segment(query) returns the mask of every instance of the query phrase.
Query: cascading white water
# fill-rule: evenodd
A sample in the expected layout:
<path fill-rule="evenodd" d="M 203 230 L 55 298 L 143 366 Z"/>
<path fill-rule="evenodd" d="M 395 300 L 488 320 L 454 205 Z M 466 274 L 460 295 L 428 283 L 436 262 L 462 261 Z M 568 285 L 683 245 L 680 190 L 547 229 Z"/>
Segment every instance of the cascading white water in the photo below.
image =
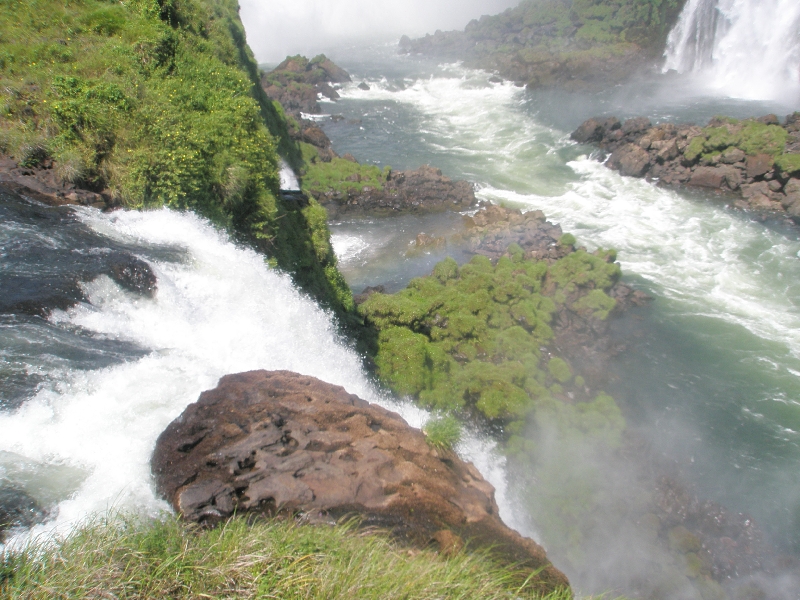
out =
<path fill-rule="evenodd" d="M 680 73 L 702 73 L 702 83 L 711 89 L 733 97 L 753 99 L 772 99 L 784 101 L 796 101 L 800 96 L 800 4 L 795 0 L 689 0 L 668 39 L 664 72 L 674 70 Z"/>
<path fill-rule="evenodd" d="M 15 411 L 0 412 L 0 481 L 7 480 L 52 511 L 47 522 L 34 528 L 32 534 L 64 533 L 90 515 L 114 509 L 155 513 L 168 507 L 154 495 L 148 463 L 158 435 L 202 391 L 215 386 L 221 375 L 256 369 L 291 370 L 340 385 L 363 398 L 399 412 L 412 426 L 422 426 L 428 414 L 412 405 L 400 403 L 376 389 L 362 369 L 360 358 L 339 339 L 331 316 L 295 289 L 288 277 L 269 268 L 260 254 L 237 246 L 203 220 L 191 214 L 168 211 L 101 213 L 93 209 L 78 209 L 81 220 L 95 232 L 119 243 L 164 257 L 149 261 L 159 281 L 156 298 L 143 298 L 124 291 L 105 275 L 84 286 L 89 302 L 52 314 L 50 322 L 89 332 L 97 339 L 125 340 L 150 352 L 145 356 L 108 367 L 87 370 L 59 362 L 45 374 L 47 383 Z M 469 434 L 457 450 L 475 463 L 497 488 L 497 499 L 508 522 L 503 460 L 493 452 L 494 443 Z"/>

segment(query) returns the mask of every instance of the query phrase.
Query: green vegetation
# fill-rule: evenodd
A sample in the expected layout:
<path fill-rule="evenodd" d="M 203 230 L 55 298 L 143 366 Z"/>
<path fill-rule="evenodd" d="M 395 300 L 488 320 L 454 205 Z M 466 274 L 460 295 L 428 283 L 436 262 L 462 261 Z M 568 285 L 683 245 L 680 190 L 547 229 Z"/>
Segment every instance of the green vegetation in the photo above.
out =
<path fill-rule="evenodd" d="M 800 171 L 800 157 L 796 154 L 785 153 L 788 134 L 784 128 L 778 125 L 769 125 L 753 120 L 740 120 L 724 117 L 716 117 L 708 126 L 702 129 L 701 134 L 693 138 L 684 153 L 685 159 L 691 162 L 701 161 L 712 162 L 726 152 L 735 149 L 741 150 L 746 156 L 767 155 L 773 159 L 775 166 L 788 175 Z"/>
<path fill-rule="evenodd" d="M 540 261 L 526 260 L 512 245 L 512 256 L 500 258 L 495 265 L 487 257 L 477 256 L 460 268 L 451 257 L 438 264 L 430 276 L 412 280 L 406 289 L 394 295 L 373 294 L 359 309 L 378 330 L 378 350 L 375 358 L 378 374 L 395 392 L 416 397 L 423 406 L 448 413 L 472 415 L 505 426 L 511 448 L 528 415 L 563 405 L 570 415 L 559 414 L 558 418 L 578 428 L 592 428 L 595 417 L 603 428 L 608 418 L 618 424 L 618 415 L 607 416 L 607 396 L 601 394 L 590 402 L 563 404 L 564 385 L 584 396 L 583 377 L 578 386 L 571 368 L 563 358 L 549 358 L 544 349 L 555 337 L 550 325 L 557 311 L 567 310 L 586 319 L 604 320 L 616 303 L 606 293 L 621 275 L 617 264 L 607 262 L 607 254 L 601 251 L 594 255 L 578 250 L 550 266 Z"/>
<path fill-rule="evenodd" d="M 644 61 L 661 56 L 668 35 L 686 0 L 524 0 L 516 7 L 494 16 L 485 16 L 468 24 L 464 32 L 443 32 L 405 44 L 406 50 L 464 59 L 472 66 L 498 71 L 503 76 L 531 87 L 561 85 L 574 90 L 590 83 L 614 82 L 624 79 Z"/>
<path fill-rule="evenodd" d="M 279 193 L 279 154 L 298 167 L 303 163 L 299 148 L 289 139 L 286 119 L 260 88 L 257 66 L 246 43 L 236 0 L 129 0 L 113 3 L 103 0 L 0 0 L 0 152 L 14 156 L 26 167 L 51 164 L 60 178 L 106 194 L 125 207 L 136 208 L 163 206 L 196 211 L 266 253 L 277 266 L 292 274 L 299 285 L 342 316 L 353 316 L 351 295 L 336 267 L 323 210 L 312 200 L 307 208 L 283 200 Z"/>
<path fill-rule="evenodd" d="M 458 419 L 451 415 L 445 415 L 432 418 L 423 426 L 422 430 L 425 434 L 427 443 L 432 447 L 436 449 L 448 451 L 453 449 L 460 440 L 462 435 L 462 429 L 461 424 Z"/>
<path fill-rule="evenodd" d="M 675 18 L 685 2 L 679 0 L 605 0 L 601 2 L 594 0 L 527 0 L 511 11 L 495 17 L 499 23 L 521 21 L 523 28 L 549 27 L 555 37 L 573 37 L 578 41 L 590 45 L 633 43 L 645 48 L 663 43 Z"/>
<path fill-rule="evenodd" d="M 365 165 L 336 156 L 326 162 L 321 159 L 317 150 L 312 144 L 301 143 L 302 152 L 305 164 L 305 173 L 302 179 L 302 186 L 305 191 L 316 194 L 324 194 L 332 192 L 341 194 L 345 201 L 349 192 L 362 193 L 366 186 L 381 192 L 392 169 L 387 166 L 383 170 L 373 165 Z"/>
<path fill-rule="evenodd" d="M 543 597 L 535 591 L 536 580 L 508 565 L 500 565 L 485 553 L 460 552 L 446 558 L 431 551 L 416 551 L 398 547 L 383 535 L 358 533 L 351 524 L 334 526 L 299 526 L 287 521 L 259 521 L 252 523 L 237 518 L 216 529 L 200 529 L 173 519 L 149 523 L 129 517 L 87 524 L 54 546 L 35 543 L 19 552 L 7 551 L 0 556 L 0 594 L 5 598 L 37 599 L 114 597 L 132 599 L 173 598 L 267 598 L 302 599 L 359 598 L 367 599 L 444 598 L 462 599 L 541 598 L 549 600 L 569 600 L 572 594 L 566 589 Z"/>

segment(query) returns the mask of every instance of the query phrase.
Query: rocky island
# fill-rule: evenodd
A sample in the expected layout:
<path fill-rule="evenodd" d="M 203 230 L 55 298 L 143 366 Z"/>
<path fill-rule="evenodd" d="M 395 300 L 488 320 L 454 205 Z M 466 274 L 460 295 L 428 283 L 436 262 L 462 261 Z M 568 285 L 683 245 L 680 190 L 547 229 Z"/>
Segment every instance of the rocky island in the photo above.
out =
<path fill-rule="evenodd" d="M 794 112 L 781 122 L 775 114 L 747 120 L 716 117 L 705 127 L 665 123 L 654 125 L 646 118 L 634 118 L 621 122 L 614 117 L 589 119 L 571 134 L 572 139 L 580 143 L 596 144 L 610 155 L 605 164 L 625 176 L 644 177 L 663 185 L 678 186 L 683 185 L 709 189 L 738 196 L 734 203 L 737 207 L 784 214 L 800 224 L 800 113 Z"/>

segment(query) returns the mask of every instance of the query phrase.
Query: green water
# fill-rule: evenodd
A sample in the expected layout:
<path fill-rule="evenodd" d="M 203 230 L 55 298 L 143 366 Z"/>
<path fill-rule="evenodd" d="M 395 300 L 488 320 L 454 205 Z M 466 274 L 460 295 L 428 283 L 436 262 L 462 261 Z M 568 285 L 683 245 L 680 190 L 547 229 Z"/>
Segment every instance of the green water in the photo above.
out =
<path fill-rule="evenodd" d="M 720 112 L 740 116 L 788 112 L 789 107 L 721 98 L 696 97 L 678 82 L 663 80 L 642 81 L 600 94 L 531 93 L 507 84 L 491 84 L 486 73 L 394 56 L 389 48 L 375 49 L 370 58 L 344 50 L 338 60 L 353 73 L 355 82 L 368 81 L 369 92 L 346 86 L 338 103 L 326 103 L 323 110 L 346 117 L 341 121 L 320 120 L 339 153 L 350 152 L 361 160 L 405 170 L 427 163 L 440 167 L 447 175 L 476 182 L 479 198 L 541 211 L 589 248 L 616 247 L 627 282 L 653 296 L 652 303 L 615 326 L 615 334 L 628 348 L 613 364 L 608 387 L 623 408 L 632 432 L 646 440 L 649 450 L 669 464 L 703 498 L 721 503 L 730 511 L 748 513 L 780 551 L 800 552 L 800 259 L 798 228 L 779 219 L 763 221 L 729 207 L 731 199 L 699 192 L 664 190 L 644 181 L 621 177 L 598 162 L 592 148 L 575 145 L 567 138 L 571 129 L 593 114 L 648 115 L 654 121 L 703 121 Z M 343 221 L 331 227 L 343 271 L 356 292 L 368 285 L 384 284 L 391 292 L 429 269 L 448 252 L 408 254 L 416 234 L 445 235 L 461 226 L 454 216 Z M 537 530 L 534 514 L 531 534 Z"/>

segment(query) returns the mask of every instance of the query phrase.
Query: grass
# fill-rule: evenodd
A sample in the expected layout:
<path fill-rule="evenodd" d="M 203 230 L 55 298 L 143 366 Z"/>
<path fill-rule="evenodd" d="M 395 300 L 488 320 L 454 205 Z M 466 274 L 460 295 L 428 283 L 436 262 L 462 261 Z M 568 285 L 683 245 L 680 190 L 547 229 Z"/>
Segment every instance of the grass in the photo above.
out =
<path fill-rule="evenodd" d="M 453 450 L 460 440 L 462 436 L 462 429 L 460 421 L 451 415 L 445 415 L 432 418 L 423 426 L 422 430 L 426 437 L 427 443 L 432 447 L 438 450 L 448 451 Z"/>
<path fill-rule="evenodd" d="M 236 518 L 215 529 L 201 529 L 172 518 L 151 522 L 131 517 L 113 517 L 89 523 L 54 545 L 35 542 L 21 550 L 0 555 L 0 596 L 11 599 L 98 598 L 150 599 L 155 598 L 188 599 L 204 598 L 359 599 L 520 599 L 569 600 L 572 596 L 568 589 L 544 595 L 537 591 L 535 578 L 508 565 L 499 565 L 487 553 L 462 551 L 446 557 L 428 550 L 418 551 L 399 546 L 380 533 L 360 530 L 351 523 L 334 526 L 298 525 L 291 521 L 263 520 L 250 523 Z"/>
<path fill-rule="evenodd" d="M 279 155 L 299 169 L 302 165 L 301 148 L 289 138 L 286 118 L 261 90 L 257 65 L 246 43 L 236 0 L 125 0 L 113 3 L 105 0 L 0 0 L 0 153 L 11 155 L 28 167 L 52 163 L 56 173 L 64 181 L 104 193 L 126 208 L 168 207 L 196 211 L 269 256 L 274 265 L 290 273 L 298 285 L 345 320 L 354 318 L 352 296 L 336 267 L 325 218 L 318 216 L 322 210 L 312 198 L 307 208 L 283 200 L 279 192 Z"/>
<path fill-rule="evenodd" d="M 340 201 L 346 202 L 350 192 L 359 194 L 367 187 L 382 192 L 391 168 L 387 166 L 383 169 L 373 165 L 365 165 L 339 157 L 334 157 L 326 162 L 321 159 L 315 147 L 306 143 L 300 143 L 305 163 L 304 173 L 302 179 L 302 186 L 305 191 L 317 195 L 333 192 L 341 195 Z"/>

